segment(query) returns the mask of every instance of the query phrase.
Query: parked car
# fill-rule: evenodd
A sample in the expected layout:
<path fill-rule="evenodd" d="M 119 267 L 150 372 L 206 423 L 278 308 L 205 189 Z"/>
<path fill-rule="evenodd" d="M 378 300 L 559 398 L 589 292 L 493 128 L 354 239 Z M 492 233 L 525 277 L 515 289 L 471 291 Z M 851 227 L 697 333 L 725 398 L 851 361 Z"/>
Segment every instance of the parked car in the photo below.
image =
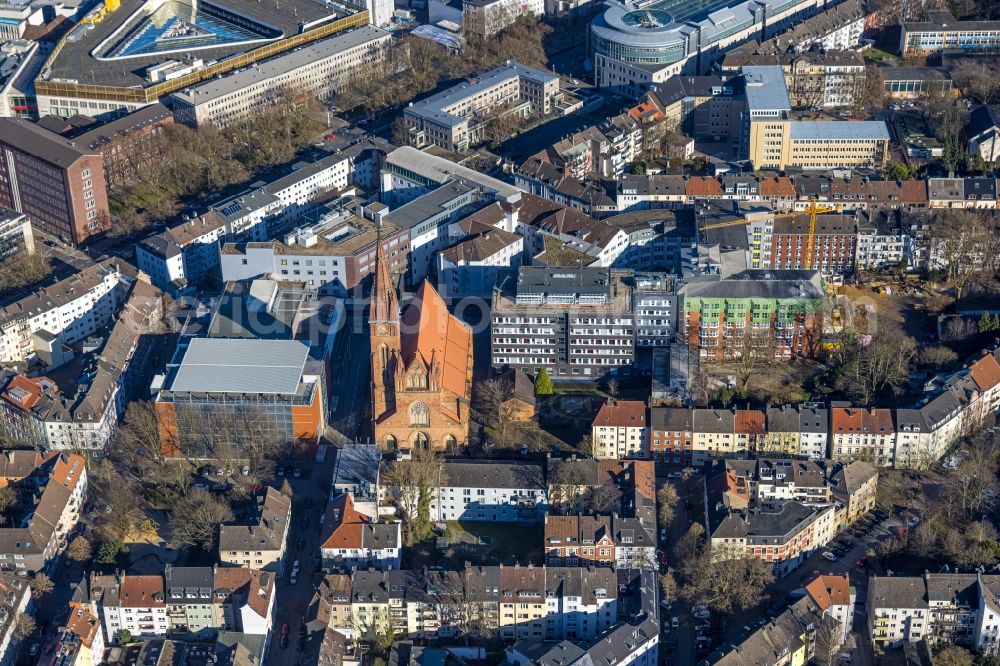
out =
<path fill-rule="evenodd" d="M 834 562 L 838 560 L 837 556 L 833 553 L 829 551 L 827 551 L 822 554 L 823 558 L 831 562 Z"/>

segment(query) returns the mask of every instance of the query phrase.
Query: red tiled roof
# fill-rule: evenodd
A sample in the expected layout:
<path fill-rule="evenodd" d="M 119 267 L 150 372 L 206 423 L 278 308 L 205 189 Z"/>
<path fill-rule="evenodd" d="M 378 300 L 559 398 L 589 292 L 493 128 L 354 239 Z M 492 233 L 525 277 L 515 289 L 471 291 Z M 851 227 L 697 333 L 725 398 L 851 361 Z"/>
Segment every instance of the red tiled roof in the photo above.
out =
<path fill-rule="evenodd" d="M 417 356 L 429 368 L 433 362 L 441 366 L 441 382 L 443 387 L 458 396 L 468 398 L 468 383 L 470 372 L 472 340 L 471 328 L 449 312 L 445 304 L 430 282 L 425 280 L 420 286 L 414 299 L 403 314 L 404 334 L 402 340 L 402 351 L 407 367 Z"/>
<path fill-rule="evenodd" d="M 759 179 L 759 191 L 761 196 L 770 197 L 780 196 L 785 197 L 795 197 L 796 195 L 794 187 L 791 181 L 788 177 L 765 177 Z"/>
<path fill-rule="evenodd" d="M 352 549 L 360 549 L 363 545 L 363 525 L 371 521 L 371 518 L 355 510 L 352 497 L 345 493 L 336 497 L 328 506 L 324 525 L 327 532 L 324 536 L 321 548 L 333 549 L 337 548 Z"/>
<path fill-rule="evenodd" d="M 712 177 L 692 177 L 687 180 L 686 187 L 686 195 L 691 196 L 722 196 L 722 190 L 720 182 L 716 179 Z"/>
<path fill-rule="evenodd" d="M 593 422 L 593 426 L 640 427 L 646 427 L 646 404 L 642 401 L 620 401 L 611 399 L 604 403 L 601 407 Z"/>
<path fill-rule="evenodd" d="M 832 606 L 850 606 L 850 584 L 847 575 L 822 575 L 817 577 L 805 586 L 806 591 L 821 610 L 826 611 Z"/>
<path fill-rule="evenodd" d="M 846 433 L 889 434 L 894 432 L 892 416 L 892 409 L 868 409 L 857 407 L 842 408 L 838 407 L 831 410 L 832 434 Z"/>
<path fill-rule="evenodd" d="M 92 647 L 98 632 L 101 631 L 100 624 L 97 617 L 90 613 L 83 604 L 74 602 L 69 604 L 70 614 L 65 626 L 68 631 L 78 636 L 82 643 L 89 648 Z"/>
<path fill-rule="evenodd" d="M 162 575 L 127 575 L 122 578 L 119 596 L 119 606 L 124 607 L 143 608 L 164 607 L 164 580 Z"/>
<path fill-rule="evenodd" d="M 735 433 L 744 434 L 761 434 L 765 432 L 765 417 L 764 413 L 758 410 L 737 410 L 735 416 Z"/>
<path fill-rule="evenodd" d="M 971 365 L 969 369 L 973 379 L 981 391 L 986 391 L 1000 384 L 1000 364 L 992 354 L 985 354 Z"/>

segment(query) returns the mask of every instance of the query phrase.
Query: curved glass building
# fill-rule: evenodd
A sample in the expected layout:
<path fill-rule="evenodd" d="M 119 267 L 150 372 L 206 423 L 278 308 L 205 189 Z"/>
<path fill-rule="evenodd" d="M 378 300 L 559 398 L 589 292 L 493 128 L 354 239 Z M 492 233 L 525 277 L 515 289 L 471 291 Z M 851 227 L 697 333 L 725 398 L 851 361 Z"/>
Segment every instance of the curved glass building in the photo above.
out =
<path fill-rule="evenodd" d="M 604 9 L 592 22 L 590 40 L 596 85 L 638 95 L 650 84 L 660 82 L 673 75 L 683 73 L 701 74 L 707 72 L 714 57 L 730 47 L 753 38 L 766 38 L 820 11 L 824 5 L 824 0 L 663 0 L 648 2 L 608 1 Z"/>

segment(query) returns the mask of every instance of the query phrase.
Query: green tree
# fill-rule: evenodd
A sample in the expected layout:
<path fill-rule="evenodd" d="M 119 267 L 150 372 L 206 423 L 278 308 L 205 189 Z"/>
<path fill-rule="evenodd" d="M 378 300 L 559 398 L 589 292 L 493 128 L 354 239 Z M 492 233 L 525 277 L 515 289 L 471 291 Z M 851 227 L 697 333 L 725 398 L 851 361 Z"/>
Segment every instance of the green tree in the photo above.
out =
<path fill-rule="evenodd" d="M 551 380 L 545 368 L 541 368 L 536 377 L 534 387 L 536 397 L 547 396 L 554 394 L 554 388 Z"/>
<path fill-rule="evenodd" d="M 116 564 L 121 556 L 128 555 L 128 547 L 120 540 L 110 540 L 103 543 L 98 550 L 97 556 L 95 561 L 100 564 Z"/>
<path fill-rule="evenodd" d="M 991 315 L 987 312 L 983 312 L 983 313 L 978 323 L 978 329 L 979 333 L 985 333 L 990 332 L 993 328 L 993 321 Z"/>
<path fill-rule="evenodd" d="M 131 632 L 127 629 L 122 629 L 115 635 L 116 642 L 121 645 L 127 644 L 132 641 L 132 636 Z"/>
<path fill-rule="evenodd" d="M 893 162 L 895 163 L 890 164 L 886 170 L 886 176 L 891 180 L 906 180 L 912 177 L 912 172 L 905 164 Z"/>

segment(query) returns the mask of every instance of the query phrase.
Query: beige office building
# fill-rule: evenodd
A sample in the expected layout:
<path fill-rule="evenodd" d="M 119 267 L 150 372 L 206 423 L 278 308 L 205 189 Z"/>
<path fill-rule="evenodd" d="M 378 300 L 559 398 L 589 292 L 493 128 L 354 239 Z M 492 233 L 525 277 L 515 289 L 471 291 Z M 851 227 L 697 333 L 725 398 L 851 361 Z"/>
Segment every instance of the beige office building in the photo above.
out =
<path fill-rule="evenodd" d="M 862 122 L 836 121 L 800 121 L 780 119 L 767 119 L 759 122 L 751 122 L 750 133 L 750 157 L 755 169 L 776 169 L 781 170 L 791 167 L 806 169 L 826 169 L 859 167 L 882 168 L 886 162 L 889 150 L 889 133 L 883 121 Z"/>
<path fill-rule="evenodd" d="M 509 62 L 476 78 L 408 106 L 403 113 L 410 145 L 417 148 L 433 145 L 456 152 L 463 152 L 480 141 L 485 122 L 492 114 L 516 114 L 525 118 L 535 115 L 546 115 L 553 112 L 561 98 L 559 77 L 550 73 L 513 62 Z"/>
<path fill-rule="evenodd" d="M 255 64 L 227 76 L 212 79 L 172 94 L 176 119 L 195 128 L 211 123 L 220 127 L 245 119 L 263 106 L 269 106 L 282 100 L 285 93 L 291 94 L 293 100 L 300 95 L 310 95 L 325 98 L 342 89 L 353 76 L 386 59 L 392 37 L 390 32 L 370 26 L 364 26 L 302 47 L 269 60 Z"/>

